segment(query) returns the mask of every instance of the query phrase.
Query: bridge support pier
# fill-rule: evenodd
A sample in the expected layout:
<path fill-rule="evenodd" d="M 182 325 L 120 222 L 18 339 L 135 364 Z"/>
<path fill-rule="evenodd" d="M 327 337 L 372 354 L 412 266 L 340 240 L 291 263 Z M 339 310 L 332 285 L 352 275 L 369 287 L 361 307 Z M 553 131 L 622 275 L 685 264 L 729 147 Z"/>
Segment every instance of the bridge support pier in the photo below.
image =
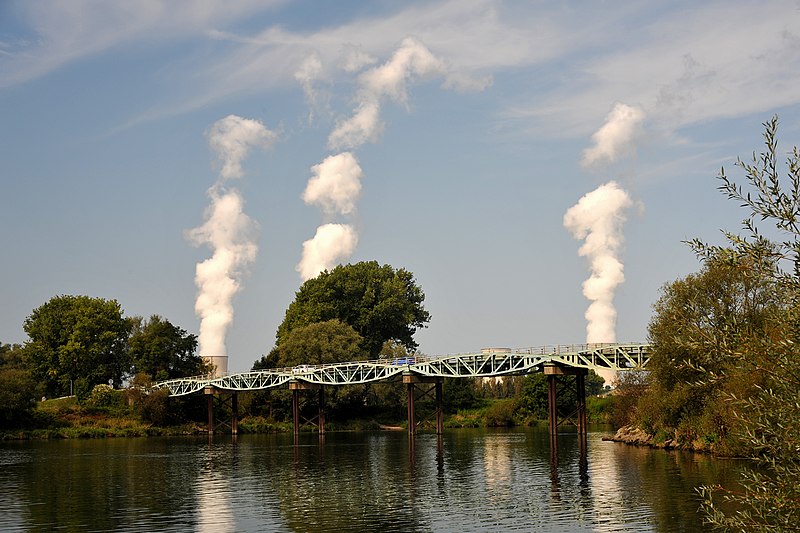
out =
<path fill-rule="evenodd" d="M 443 435 L 443 413 L 442 408 L 443 390 L 442 388 L 443 378 L 438 377 L 420 376 L 412 374 L 403 374 L 403 383 L 407 385 L 408 402 L 408 431 L 410 438 L 416 434 L 416 426 L 415 399 L 421 399 L 434 392 L 436 427 L 436 435 Z M 416 390 L 423 390 L 419 385 L 422 384 L 432 384 L 435 386 L 423 391 L 421 396 L 417 398 Z"/>
<path fill-rule="evenodd" d="M 325 414 L 324 410 L 325 400 L 324 387 L 319 384 L 299 381 L 289 382 L 289 388 L 292 392 L 292 407 L 293 429 L 296 441 L 299 435 L 301 425 L 310 424 L 316 425 L 319 433 L 322 437 L 325 433 Z M 301 390 L 318 390 L 318 414 L 310 419 L 306 420 L 302 420 L 299 403 Z"/>
<path fill-rule="evenodd" d="M 229 427 L 232 435 L 238 434 L 238 393 L 234 391 L 232 392 L 226 392 L 213 387 L 204 387 L 203 392 L 207 399 L 208 424 L 207 429 L 208 434 L 213 434 L 218 427 Z M 217 399 L 221 407 L 227 404 L 230 406 L 230 418 L 217 421 L 214 415 L 214 406 L 215 398 Z"/>
<path fill-rule="evenodd" d="M 574 417 L 581 443 L 586 439 L 588 426 L 586 408 L 585 377 L 588 373 L 587 369 L 583 368 L 562 366 L 553 364 L 545 364 L 544 370 L 548 383 L 548 406 L 551 447 L 557 446 L 557 427 L 566 420 Z M 558 395 L 558 377 L 574 376 L 573 381 L 577 398 L 576 409 L 567 417 L 559 421 L 557 405 Z M 568 381 L 564 386 L 569 386 Z"/>

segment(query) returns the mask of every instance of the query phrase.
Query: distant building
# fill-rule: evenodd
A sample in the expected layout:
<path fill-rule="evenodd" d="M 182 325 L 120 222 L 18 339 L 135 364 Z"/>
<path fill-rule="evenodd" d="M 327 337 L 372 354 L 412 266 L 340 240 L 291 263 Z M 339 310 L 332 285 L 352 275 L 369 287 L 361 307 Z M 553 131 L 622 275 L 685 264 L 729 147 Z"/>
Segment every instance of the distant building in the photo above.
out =
<path fill-rule="evenodd" d="M 504 348 L 497 348 L 490 347 L 481 349 L 481 354 L 502 353 L 512 353 L 512 349 L 503 347 Z M 480 378 L 483 385 L 487 383 L 493 385 L 498 384 L 502 384 L 504 381 L 504 376 L 497 376 L 493 377 L 488 377 Z"/>

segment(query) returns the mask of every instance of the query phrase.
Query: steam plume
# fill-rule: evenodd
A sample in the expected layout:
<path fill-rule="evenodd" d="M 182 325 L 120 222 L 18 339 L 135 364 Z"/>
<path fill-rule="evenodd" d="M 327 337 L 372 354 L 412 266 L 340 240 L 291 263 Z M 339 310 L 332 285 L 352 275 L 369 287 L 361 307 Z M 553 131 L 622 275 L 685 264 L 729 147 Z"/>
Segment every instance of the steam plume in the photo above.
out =
<path fill-rule="evenodd" d="M 632 206 L 632 199 L 616 182 L 612 181 L 585 195 L 564 214 L 564 227 L 577 239 L 584 239 L 584 243 L 579 250 L 579 255 L 589 258 L 591 275 L 583 284 L 583 295 L 592 302 L 585 313 L 587 321 L 587 343 L 607 343 L 616 341 L 615 327 L 617 314 L 613 302 L 615 290 L 624 280 L 624 268 L 617 256 L 623 243 L 622 227 L 626 219 L 625 210 Z"/>
<path fill-rule="evenodd" d="M 381 104 L 385 97 L 405 105 L 408 99 L 407 84 L 414 79 L 445 73 L 444 64 L 423 45 L 412 38 L 406 38 L 388 61 L 363 73 L 359 78 L 360 86 L 352 116 L 338 123 L 327 139 L 329 148 L 337 150 L 345 148 L 354 149 L 368 142 L 376 142 L 383 129 L 383 124 L 380 118 Z M 335 215 L 355 216 L 356 204 L 360 196 L 363 173 L 354 155 L 347 151 L 328 157 L 312 168 L 313 174 L 302 196 L 305 203 L 318 205 L 328 217 Z M 303 243 L 303 255 L 297 269 L 304 281 L 314 277 L 352 255 L 356 246 L 358 238 L 355 228 L 348 224 L 326 224 L 319 227 L 314 238 Z M 345 68 L 350 71 L 374 61 L 359 50 L 351 49 Z M 306 77 L 297 77 L 302 83 Z"/>
<path fill-rule="evenodd" d="M 605 161 L 610 163 L 614 161 L 631 146 L 645 116 L 641 109 L 621 103 L 617 103 L 607 117 L 606 122 L 592 137 L 595 146 L 586 149 L 583 154 L 582 164 L 586 167 Z"/>
<path fill-rule="evenodd" d="M 328 157 L 319 164 L 312 167 L 313 176 L 309 181 L 302 197 L 306 204 L 315 204 L 321 207 L 325 213 L 330 214 L 338 213 L 345 215 L 353 214 L 356 209 L 356 204 L 361 192 L 361 180 L 363 176 L 362 170 L 353 154 L 349 152 L 344 152 L 337 155 Z"/>
<path fill-rule="evenodd" d="M 295 79 L 301 84 L 309 107 L 309 114 L 308 119 L 310 124 L 314 119 L 314 113 L 319 105 L 319 94 L 313 83 L 318 80 L 322 72 L 322 64 L 317 54 L 312 54 L 305 59 L 298 70 L 294 74 Z"/>
<path fill-rule="evenodd" d="M 358 239 L 357 233 L 351 225 L 330 223 L 319 226 L 314 238 L 303 243 L 303 256 L 297 267 L 303 282 L 315 277 L 324 270 L 329 270 L 351 255 L 355 249 Z"/>
<path fill-rule="evenodd" d="M 216 153 L 219 163 L 221 163 L 220 178 L 215 186 L 219 185 L 228 179 L 241 177 L 243 173 L 241 166 L 241 162 L 247 155 L 251 147 L 269 148 L 277 137 L 275 133 L 265 128 L 263 124 L 256 120 L 248 119 L 233 115 L 229 115 L 213 124 L 206 134 L 211 149 Z"/>
<path fill-rule="evenodd" d="M 241 163 L 252 147 L 268 148 L 277 136 L 258 121 L 230 115 L 212 124 L 207 133 L 208 144 L 216 154 L 220 168 L 219 180 L 207 191 L 211 202 L 205 213 L 205 223 L 187 233 L 189 240 L 197 246 L 205 244 L 213 251 L 212 257 L 196 265 L 195 284 L 199 288 L 194 310 L 200 319 L 199 340 L 200 354 L 214 365 L 217 373 L 227 373 L 227 350 L 225 344 L 227 330 L 233 320 L 232 298 L 240 289 L 244 271 L 255 260 L 258 249 L 256 242 L 258 224 L 243 212 L 244 200 L 237 189 L 225 186 L 228 180 L 241 177 L 243 173 Z"/>
<path fill-rule="evenodd" d="M 385 96 L 403 104 L 407 103 L 407 84 L 412 80 L 445 73 L 446 69 L 443 63 L 432 54 L 424 45 L 412 38 L 405 38 L 389 61 L 362 74 L 359 79 L 361 88 L 357 98 L 357 105 L 352 117 L 339 123 L 329 136 L 328 143 L 331 149 L 354 148 L 368 142 L 376 141 L 383 128 L 380 118 L 381 101 Z"/>

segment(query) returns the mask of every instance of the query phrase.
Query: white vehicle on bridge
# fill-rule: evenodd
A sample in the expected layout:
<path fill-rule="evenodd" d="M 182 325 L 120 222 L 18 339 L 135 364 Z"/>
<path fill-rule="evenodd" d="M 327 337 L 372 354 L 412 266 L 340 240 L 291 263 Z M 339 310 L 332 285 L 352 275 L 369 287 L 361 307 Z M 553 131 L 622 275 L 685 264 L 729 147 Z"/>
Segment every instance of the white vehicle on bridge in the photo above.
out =
<path fill-rule="evenodd" d="M 314 367 L 312 365 L 302 364 L 304 365 L 299 365 L 292 368 L 292 373 L 295 374 L 306 374 L 311 373 L 314 371 Z"/>

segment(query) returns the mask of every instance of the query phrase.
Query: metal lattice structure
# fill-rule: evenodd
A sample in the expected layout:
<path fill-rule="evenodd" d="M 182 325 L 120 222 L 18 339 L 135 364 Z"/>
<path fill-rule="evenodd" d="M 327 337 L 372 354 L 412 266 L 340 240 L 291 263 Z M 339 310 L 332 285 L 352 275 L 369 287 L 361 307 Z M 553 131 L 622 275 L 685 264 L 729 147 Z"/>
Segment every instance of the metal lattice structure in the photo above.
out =
<path fill-rule="evenodd" d="M 521 375 L 538 371 L 545 365 L 624 371 L 644 368 L 649 358 L 649 344 L 629 343 L 625 344 L 597 344 L 561 345 L 512 350 L 502 349 L 488 349 L 478 353 L 461 354 L 431 357 L 412 355 L 395 359 L 384 359 L 320 365 L 303 365 L 296 367 L 237 373 L 220 376 L 198 376 L 164 381 L 156 384 L 156 388 L 167 388 L 175 396 L 197 393 L 209 387 L 225 391 L 240 392 L 274 388 L 293 381 L 333 386 L 340 385 L 361 384 L 392 379 L 404 374 L 432 377 L 494 377 L 508 375 Z"/>

